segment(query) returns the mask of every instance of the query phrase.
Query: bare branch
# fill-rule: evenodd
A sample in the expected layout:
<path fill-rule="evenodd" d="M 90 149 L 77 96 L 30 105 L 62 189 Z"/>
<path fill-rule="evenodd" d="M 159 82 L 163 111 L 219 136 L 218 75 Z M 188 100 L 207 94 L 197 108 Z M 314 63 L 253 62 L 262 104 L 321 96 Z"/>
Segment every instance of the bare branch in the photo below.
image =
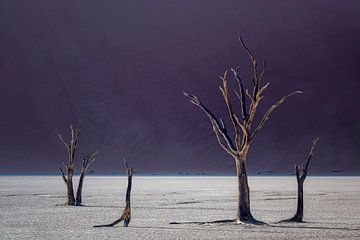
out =
<path fill-rule="evenodd" d="M 248 141 L 248 137 L 249 133 L 246 128 L 242 123 L 241 124 L 239 120 L 235 115 L 235 120 L 236 120 L 238 125 L 242 131 L 243 135 L 242 133 L 242 140 L 240 145 L 238 149 L 238 152 L 240 152 L 243 148 L 244 147 L 246 142 Z"/>
<path fill-rule="evenodd" d="M 99 151 L 96 151 L 90 156 L 89 161 L 89 165 L 88 163 L 89 166 L 95 161 L 96 157 L 95 157 L 98 152 Z"/>
<path fill-rule="evenodd" d="M 221 127 L 221 123 L 219 121 L 215 116 L 208 108 L 203 105 L 199 98 L 194 95 L 191 95 L 185 92 L 182 93 L 187 97 L 190 98 L 190 102 L 201 109 L 208 117 L 212 125 L 213 129 L 214 132 L 220 145 L 226 152 L 232 156 L 236 156 L 236 150 L 230 138 L 227 133 L 226 128 Z M 222 142 L 222 138 L 224 139 L 227 145 L 227 148 Z"/>
<path fill-rule="evenodd" d="M 263 68 L 261 73 L 260 76 L 259 80 L 261 81 L 262 80 L 267 68 L 267 64 L 265 58 L 263 61 Z"/>
<path fill-rule="evenodd" d="M 239 100 L 240 100 L 241 107 L 242 117 L 244 121 L 247 119 L 246 102 L 245 95 L 245 91 L 243 85 L 242 79 L 240 77 L 238 73 L 238 67 L 236 70 L 232 69 L 230 70 L 233 72 L 234 76 L 237 81 L 239 90 L 239 93 L 237 93 L 234 89 L 235 94 L 237 95 Z"/>
<path fill-rule="evenodd" d="M 248 48 L 241 37 L 240 36 L 239 40 L 243 48 L 248 55 L 252 63 L 253 67 L 253 85 L 254 85 L 252 97 L 256 100 L 258 91 L 261 78 L 260 75 L 258 68 L 257 61 L 255 57 L 251 51 Z M 265 69 L 264 70 L 265 72 Z"/>
<path fill-rule="evenodd" d="M 261 97 L 261 95 L 267 88 L 270 84 L 270 82 L 268 82 L 268 83 L 261 87 L 259 91 L 258 92 L 258 96 Z"/>
<path fill-rule="evenodd" d="M 304 93 L 301 91 L 295 91 L 283 97 L 278 101 L 270 107 L 270 108 L 263 116 L 259 124 L 256 128 L 252 135 L 251 136 L 251 140 L 252 142 L 258 132 L 260 131 L 263 126 L 269 118 L 269 117 L 273 110 L 274 110 L 280 105 L 288 98 L 293 95 L 298 94 Z"/>
<path fill-rule="evenodd" d="M 233 125 L 235 132 L 235 140 L 237 151 L 239 151 L 241 147 L 241 142 L 240 144 L 241 138 L 241 133 L 239 123 L 240 125 L 240 123 L 237 116 L 235 114 L 233 110 L 229 94 L 228 90 L 227 79 L 227 72 L 226 70 L 223 76 L 220 76 L 220 78 L 223 82 L 223 87 L 219 87 L 219 88 L 222 93 L 228 110 L 229 116 L 229 117 Z"/>
<path fill-rule="evenodd" d="M 239 37 L 239 41 L 244 49 L 246 53 L 247 53 L 253 63 L 255 60 L 255 58 L 251 51 L 250 51 L 244 42 L 242 37 Z"/>
<path fill-rule="evenodd" d="M 59 170 L 62 176 L 63 180 L 65 183 L 66 185 L 67 183 L 67 179 L 61 167 L 60 166 Z"/>
<path fill-rule="evenodd" d="M 127 170 L 129 168 L 128 165 L 127 161 L 126 160 L 125 155 L 123 159 L 124 163 L 124 164 Z"/>
<path fill-rule="evenodd" d="M 82 153 L 82 171 L 86 171 L 89 166 L 94 162 L 96 158 L 95 157 L 98 152 L 96 151 L 94 152 L 90 155 L 84 155 L 86 154 Z"/>
<path fill-rule="evenodd" d="M 308 158 L 306 162 L 305 166 L 306 172 L 307 170 L 311 159 L 314 154 L 316 146 L 319 140 L 319 138 L 315 138 L 317 139 L 313 140 L 313 143 L 309 153 Z"/>
<path fill-rule="evenodd" d="M 254 99 L 252 95 L 250 94 L 248 88 L 247 90 L 246 88 L 245 93 L 249 98 L 251 102 L 254 102 Z"/>
<path fill-rule="evenodd" d="M 65 141 L 60 133 L 56 130 L 55 129 L 55 133 L 61 141 L 66 147 L 67 148 L 69 148 L 69 144 Z"/>

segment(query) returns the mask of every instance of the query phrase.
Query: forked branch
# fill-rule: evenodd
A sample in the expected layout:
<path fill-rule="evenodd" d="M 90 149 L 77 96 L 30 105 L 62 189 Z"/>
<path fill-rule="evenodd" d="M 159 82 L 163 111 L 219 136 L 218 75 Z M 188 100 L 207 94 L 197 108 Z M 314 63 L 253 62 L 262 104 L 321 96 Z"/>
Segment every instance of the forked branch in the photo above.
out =
<path fill-rule="evenodd" d="M 232 69 L 231 70 L 233 73 L 236 80 L 238 84 L 238 86 L 239 92 L 238 92 L 234 90 L 234 92 L 238 98 L 240 102 L 241 106 L 241 110 L 242 116 L 243 121 L 246 121 L 247 117 L 247 108 L 245 94 L 245 90 L 243 84 L 243 82 L 238 73 L 238 69 L 240 68 L 236 68 L 236 70 Z"/>
<path fill-rule="evenodd" d="M 256 136 L 256 135 L 261 129 L 269 118 L 271 113 L 280 105 L 286 101 L 286 99 L 293 95 L 297 94 L 301 94 L 304 92 L 300 91 L 295 91 L 283 97 L 269 108 L 269 109 L 263 116 L 260 122 L 256 128 L 251 136 L 251 141 L 253 141 Z"/>
<path fill-rule="evenodd" d="M 85 171 L 86 171 L 89 166 L 94 162 L 96 158 L 95 158 L 97 153 L 99 152 L 97 151 L 96 151 L 90 155 L 84 155 L 86 154 L 82 153 L 82 170 Z"/>
<path fill-rule="evenodd" d="M 216 117 L 208 108 L 203 105 L 199 98 L 194 95 L 191 95 L 185 92 L 182 93 L 187 97 L 190 98 L 190 102 L 201 109 L 208 117 L 212 125 L 214 133 L 215 133 L 219 144 L 229 155 L 234 156 L 235 156 L 236 152 L 236 149 L 229 136 L 228 136 L 226 127 L 223 121 L 219 121 Z M 227 146 L 222 142 L 225 141 L 227 145 Z"/>
<path fill-rule="evenodd" d="M 305 166 L 306 171 L 307 170 L 311 159 L 313 156 L 314 155 L 316 146 L 319 140 L 319 138 L 315 138 L 317 139 L 313 140 L 313 143 L 308 156 Z"/>
<path fill-rule="evenodd" d="M 298 165 L 294 164 L 295 165 L 295 169 L 296 175 L 298 179 L 298 181 L 304 182 L 308 172 L 308 168 L 310 163 L 310 161 L 313 156 L 314 155 L 316 146 L 319 140 L 319 138 L 316 138 L 313 142 L 309 153 L 307 159 L 305 163 L 301 164 Z"/>

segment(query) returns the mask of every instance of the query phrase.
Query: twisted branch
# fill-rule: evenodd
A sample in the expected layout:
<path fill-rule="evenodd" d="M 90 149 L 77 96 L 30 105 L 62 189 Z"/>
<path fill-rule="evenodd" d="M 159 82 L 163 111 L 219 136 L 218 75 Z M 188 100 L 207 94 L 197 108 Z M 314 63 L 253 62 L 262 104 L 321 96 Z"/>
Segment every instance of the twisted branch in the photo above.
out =
<path fill-rule="evenodd" d="M 191 99 L 190 102 L 201 109 L 208 117 L 212 125 L 213 129 L 214 132 L 217 138 L 219 145 L 230 155 L 235 156 L 236 152 L 234 145 L 231 140 L 227 133 L 227 130 L 223 121 L 219 122 L 219 121 L 216 117 L 208 108 L 203 105 L 199 98 L 194 95 L 191 95 L 185 92 L 182 93 L 187 97 Z M 223 145 L 223 140 L 226 142 L 227 146 Z"/>

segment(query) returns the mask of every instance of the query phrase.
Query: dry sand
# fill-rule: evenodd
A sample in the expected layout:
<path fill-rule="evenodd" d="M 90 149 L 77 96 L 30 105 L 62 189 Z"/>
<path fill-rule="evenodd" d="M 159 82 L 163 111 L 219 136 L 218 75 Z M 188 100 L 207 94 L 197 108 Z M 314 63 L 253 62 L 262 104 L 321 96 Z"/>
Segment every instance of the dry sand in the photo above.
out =
<path fill-rule="evenodd" d="M 296 177 L 250 177 L 251 198 L 253 215 L 258 219 L 269 223 L 264 226 L 253 226 L 229 224 L 191 224 L 171 225 L 170 222 L 197 221 L 209 221 L 233 218 L 236 212 L 236 179 L 232 177 L 144 177 L 134 176 L 132 196 L 132 219 L 129 228 L 118 226 L 111 228 L 93 228 L 92 225 L 109 223 L 119 217 L 123 208 L 127 181 L 125 177 L 110 177 L 90 176 L 86 178 L 83 196 L 84 207 L 72 207 L 64 206 L 65 198 L 65 187 L 60 176 L 1 176 L 0 181 L 0 239 L 168 239 L 340 239 L 360 239 L 360 177 L 307 177 L 305 184 L 305 208 L 304 219 L 307 223 L 275 223 L 294 214 L 296 206 Z"/>

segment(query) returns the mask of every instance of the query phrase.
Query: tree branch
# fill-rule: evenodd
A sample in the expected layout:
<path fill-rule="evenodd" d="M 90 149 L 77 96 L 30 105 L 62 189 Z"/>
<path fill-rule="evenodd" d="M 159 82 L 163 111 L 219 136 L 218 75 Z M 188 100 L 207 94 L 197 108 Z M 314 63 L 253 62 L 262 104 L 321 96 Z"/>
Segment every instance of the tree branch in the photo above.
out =
<path fill-rule="evenodd" d="M 60 166 L 59 170 L 62 176 L 63 180 L 65 183 L 66 185 L 67 183 L 67 179 L 61 167 Z"/>
<path fill-rule="evenodd" d="M 227 81 L 227 72 L 226 70 L 223 76 L 220 76 L 220 78 L 223 82 L 223 87 L 219 86 L 219 88 L 222 93 L 228 110 L 229 116 L 230 119 L 233 125 L 235 132 L 235 141 L 237 150 L 239 151 L 241 147 L 240 143 L 241 139 L 240 130 L 240 126 L 237 126 L 241 123 L 236 119 L 238 119 L 233 110 L 231 102 L 229 95 Z"/>
<path fill-rule="evenodd" d="M 260 79 L 262 78 L 259 76 L 264 74 L 260 74 L 258 68 L 257 61 L 253 54 L 248 48 L 241 37 L 240 36 L 239 41 L 243 48 L 248 55 L 252 63 L 253 67 L 253 77 L 254 77 L 253 81 L 253 85 L 254 85 L 252 97 L 256 100 L 258 91 L 259 89 Z M 262 71 L 265 72 L 265 69 Z"/>
<path fill-rule="evenodd" d="M 238 73 L 238 67 L 236 70 L 232 69 L 230 70 L 233 72 L 234 76 L 237 81 L 239 90 L 239 93 L 234 90 L 235 93 L 240 101 L 241 107 L 242 117 L 244 122 L 247 118 L 247 109 L 246 111 L 247 105 L 246 107 L 245 91 L 243 85 L 242 79 L 240 77 Z"/>
<path fill-rule="evenodd" d="M 69 148 L 69 144 L 65 141 L 60 133 L 56 130 L 55 129 L 55 133 L 61 141 L 66 147 L 67 148 Z"/>
<path fill-rule="evenodd" d="M 85 171 L 86 171 L 89 166 L 94 162 L 96 158 L 95 157 L 98 152 L 96 151 L 94 152 L 90 155 L 84 155 L 86 154 L 82 153 L 82 157 L 83 158 L 82 163 L 82 170 Z"/>
<path fill-rule="evenodd" d="M 316 146 L 319 140 L 319 137 L 317 138 L 314 140 L 313 139 L 313 143 L 308 156 L 305 166 L 306 172 L 307 170 L 311 159 L 314 154 Z"/>
<path fill-rule="evenodd" d="M 304 93 L 301 91 L 295 91 L 283 97 L 269 108 L 269 109 L 263 116 L 260 122 L 256 128 L 251 136 L 251 141 L 253 141 L 256 136 L 257 132 L 258 133 L 269 118 L 269 117 L 273 110 L 274 110 L 286 100 L 286 99 L 295 94 L 299 94 Z"/>
<path fill-rule="evenodd" d="M 220 145 L 229 155 L 234 156 L 236 155 L 236 150 L 230 138 L 227 133 L 226 127 L 222 127 L 220 123 L 213 113 L 207 108 L 203 105 L 199 98 L 194 95 L 191 95 L 185 92 L 182 93 L 187 97 L 190 98 L 190 102 L 201 109 L 208 117 L 212 125 L 213 129 L 214 132 Z M 223 144 L 221 139 L 222 137 L 225 141 L 227 145 L 227 147 Z M 223 122 L 221 124 L 225 126 Z"/>

